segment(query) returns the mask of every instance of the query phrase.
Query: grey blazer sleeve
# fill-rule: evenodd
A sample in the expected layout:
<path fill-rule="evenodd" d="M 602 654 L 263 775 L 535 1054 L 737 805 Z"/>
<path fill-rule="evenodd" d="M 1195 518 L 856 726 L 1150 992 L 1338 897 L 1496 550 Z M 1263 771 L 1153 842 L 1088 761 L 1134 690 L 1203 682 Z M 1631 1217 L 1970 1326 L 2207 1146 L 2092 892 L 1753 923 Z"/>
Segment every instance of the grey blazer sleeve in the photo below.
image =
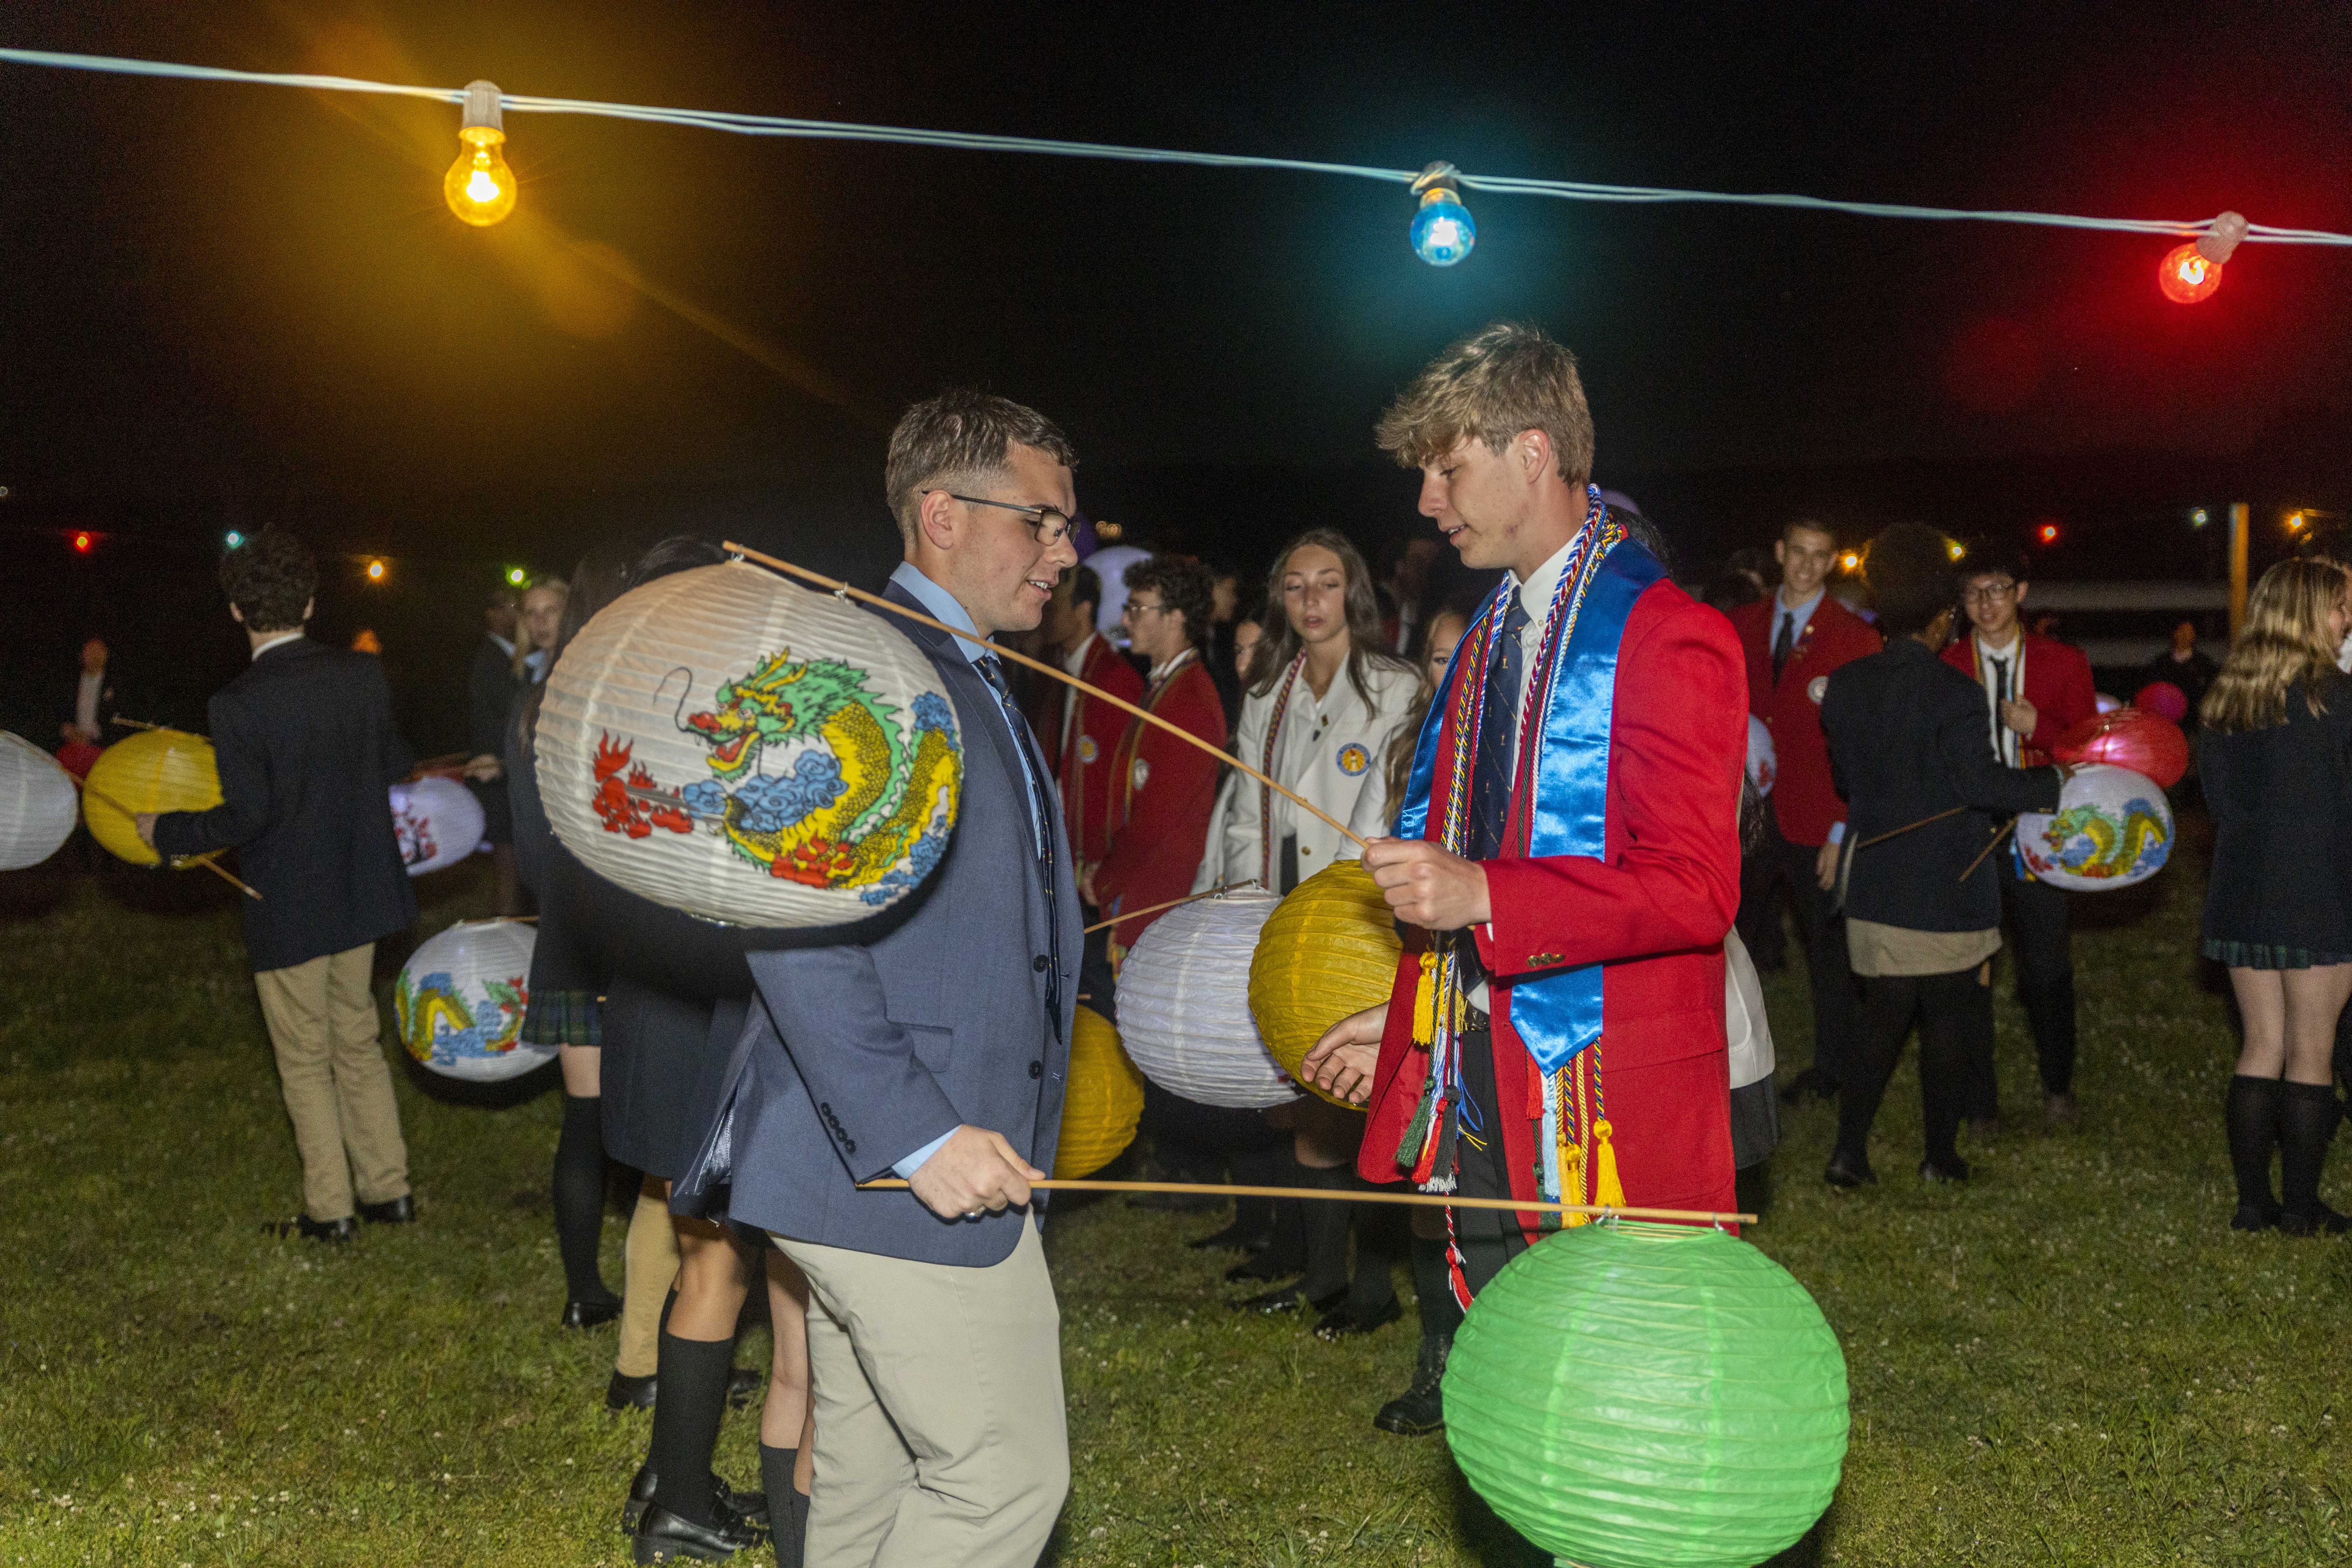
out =
<path fill-rule="evenodd" d="M 846 943 L 748 954 L 754 982 L 793 1064 L 806 1086 L 829 1138 L 855 1181 L 889 1174 L 896 1162 L 955 1129 L 963 1121 L 932 1073 L 945 1067 L 953 1035 L 947 1030 L 923 1029 L 922 1037 L 887 1017 L 871 949 Z"/>

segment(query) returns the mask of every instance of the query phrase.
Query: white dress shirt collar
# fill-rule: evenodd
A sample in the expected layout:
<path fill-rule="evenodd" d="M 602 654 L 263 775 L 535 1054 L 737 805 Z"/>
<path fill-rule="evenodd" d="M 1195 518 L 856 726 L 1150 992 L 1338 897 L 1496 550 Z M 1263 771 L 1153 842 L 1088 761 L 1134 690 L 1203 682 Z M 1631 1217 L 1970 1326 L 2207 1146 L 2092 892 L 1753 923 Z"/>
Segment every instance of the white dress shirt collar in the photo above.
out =
<path fill-rule="evenodd" d="M 927 613 L 944 624 L 977 637 L 978 626 L 960 601 L 909 562 L 902 561 L 895 569 L 889 580 L 917 599 Z M 977 664 L 982 658 L 993 656 L 990 646 L 961 637 L 952 639 L 970 662 Z"/>
<path fill-rule="evenodd" d="M 301 638 L 304 635 L 303 629 L 298 629 L 278 633 L 254 646 L 252 651 L 252 658 L 257 659 L 265 653 L 286 643 Z"/>

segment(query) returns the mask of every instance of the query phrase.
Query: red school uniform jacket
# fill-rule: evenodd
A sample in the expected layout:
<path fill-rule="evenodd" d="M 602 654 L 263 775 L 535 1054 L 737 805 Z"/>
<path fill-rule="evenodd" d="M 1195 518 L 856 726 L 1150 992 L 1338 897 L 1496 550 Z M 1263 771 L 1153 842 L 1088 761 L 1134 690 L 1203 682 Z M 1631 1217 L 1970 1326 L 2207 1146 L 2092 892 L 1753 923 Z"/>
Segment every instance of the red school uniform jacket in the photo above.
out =
<path fill-rule="evenodd" d="M 2071 645 L 2021 630 L 2026 655 L 2022 697 L 2036 708 L 2036 725 L 2031 735 L 2021 738 L 2018 763 L 2021 768 L 2045 765 L 2052 761 L 2049 749 L 2066 730 L 2096 713 L 2096 702 L 2092 673 L 2086 656 Z M 1972 631 L 1944 647 L 1943 660 L 1982 686 L 1982 676 L 1977 658 L 1977 640 Z"/>
<path fill-rule="evenodd" d="M 1604 964 L 1600 1069 L 1621 1179 L 1629 1205 L 1725 1211 L 1734 1207 L 1734 1168 L 1729 1134 L 1723 941 L 1738 903 L 1739 854 L 1736 819 L 1745 753 L 1745 702 L 1738 643 L 1723 617 L 1663 579 L 1642 592 L 1628 615 L 1615 671 L 1602 857 L 1526 857 L 1528 800 L 1514 794 L 1501 858 L 1486 863 L 1493 920 L 1475 938 L 1491 979 L 1496 1091 L 1515 1195 L 1532 1199 L 1540 1091 L 1534 1061 L 1510 1024 L 1509 984 L 1517 977 L 1596 962 Z M 1379 1056 L 1359 1171 L 1376 1183 L 1403 1179 L 1393 1157 L 1428 1077 L 1429 1053 L 1410 1038 L 1419 955 L 1410 949 L 1402 959 Z M 1538 1216 L 1523 1211 L 1519 1222 L 1534 1233 Z"/>
<path fill-rule="evenodd" d="M 1885 642 L 1875 628 L 1824 592 L 1777 680 L 1772 674 L 1770 648 L 1780 612 L 1778 591 L 1760 601 L 1738 608 L 1731 616 L 1745 665 L 1747 709 L 1770 729 L 1779 768 L 1769 800 L 1779 829 L 1789 843 L 1817 847 L 1828 840 L 1832 826 L 1845 819 L 1845 806 L 1832 781 L 1827 740 L 1820 721 L 1820 704 L 1828 675 L 1845 663 L 1881 651 Z"/>
<path fill-rule="evenodd" d="M 1202 856 L 1219 778 L 1219 759 L 1139 719 L 1131 719 L 1112 755 L 1113 808 L 1108 849 L 1096 868 L 1094 887 L 1103 910 L 1139 909 L 1186 896 Z M 1220 747 L 1228 741 L 1223 706 L 1213 679 L 1195 651 L 1149 692 L 1141 704 L 1156 715 Z M 1124 921 L 1112 931 L 1119 947 L 1130 947 L 1156 915 Z"/>
<path fill-rule="evenodd" d="M 1119 708 L 1055 680 L 1052 682 L 1037 718 L 1036 730 L 1056 780 L 1072 849 L 1083 865 L 1100 861 L 1108 851 L 1115 793 L 1114 753 L 1132 718 Z M 1120 699 L 1140 704 L 1144 694 L 1142 679 L 1108 639 L 1097 634 L 1087 641 L 1079 678 Z M 1067 714 L 1068 744 L 1062 742 Z"/>

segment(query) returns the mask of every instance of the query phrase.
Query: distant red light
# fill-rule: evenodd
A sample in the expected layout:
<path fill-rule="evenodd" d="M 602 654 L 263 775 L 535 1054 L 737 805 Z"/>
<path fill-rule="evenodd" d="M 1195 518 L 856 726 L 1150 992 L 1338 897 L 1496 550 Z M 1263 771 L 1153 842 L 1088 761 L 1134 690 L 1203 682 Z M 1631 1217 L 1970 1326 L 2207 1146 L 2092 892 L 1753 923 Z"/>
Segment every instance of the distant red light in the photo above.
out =
<path fill-rule="evenodd" d="M 2054 544 L 2060 537 L 2060 528 L 2055 523 L 2044 523 L 2038 528 L 2036 531 L 2040 542 L 2045 545 Z"/>
<path fill-rule="evenodd" d="M 2168 299 L 2180 304 L 2193 304 L 2207 299 L 2218 289 L 2224 268 L 2221 263 L 2210 260 L 2201 253 L 2196 241 L 2179 246 L 2167 255 L 2158 268 L 2159 288 Z"/>
<path fill-rule="evenodd" d="M 95 536 L 87 531 L 76 532 L 72 537 L 72 547 L 78 552 L 88 554 L 94 547 Z"/>

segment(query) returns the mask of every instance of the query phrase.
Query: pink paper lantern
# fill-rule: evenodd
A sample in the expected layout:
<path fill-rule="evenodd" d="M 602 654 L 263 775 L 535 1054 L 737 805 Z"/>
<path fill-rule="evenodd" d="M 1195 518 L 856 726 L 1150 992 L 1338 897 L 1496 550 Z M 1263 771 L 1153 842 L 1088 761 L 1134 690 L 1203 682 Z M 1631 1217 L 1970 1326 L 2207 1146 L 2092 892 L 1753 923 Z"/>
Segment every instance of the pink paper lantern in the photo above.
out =
<path fill-rule="evenodd" d="M 2184 691 L 2172 682 L 2158 680 L 2144 685 L 2134 697 L 2132 706 L 2178 725 L 2188 716 L 2188 703 Z"/>

